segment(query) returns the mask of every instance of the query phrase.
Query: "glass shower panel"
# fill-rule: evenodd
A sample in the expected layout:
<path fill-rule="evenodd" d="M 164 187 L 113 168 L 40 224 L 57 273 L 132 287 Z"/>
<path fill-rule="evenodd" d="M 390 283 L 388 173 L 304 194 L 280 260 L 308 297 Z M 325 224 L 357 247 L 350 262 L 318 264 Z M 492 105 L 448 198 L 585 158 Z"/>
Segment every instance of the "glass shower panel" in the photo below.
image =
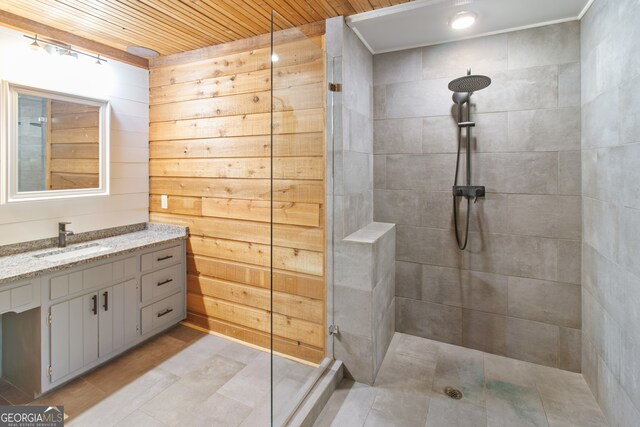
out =
<path fill-rule="evenodd" d="M 334 273 L 335 257 L 335 242 L 343 238 L 337 233 L 336 210 L 336 170 L 337 154 L 342 152 L 342 94 L 340 89 L 342 82 L 342 57 L 333 57 L 327 55 L 326 79 L 334 88 L 327 92 L 327 122 L 326 126 L 327 138 L 327 194 L 326 198 L 327 216 L 327 249 L 326 253 L 327 265 L 327 286 L 326 290 L 327 306 L 327 356 L 335 360 L 334 349 L 334 339 L 339 332 L 338 326 L 334 319 L 335 314 L 334 291 L 335 277 Z"/>
<path fill-rule="evenodd" d="M 271 60 L 272 108 L 271 162 L 272 169 L 271 239 L 271 348 L 272 426 L 286 425 L 296 409 L 307 395 L 324 370 L 328 353 L 327 339 L 327 235 L 328 231 L 327 184 L 326 140 L 327 134 L 327 94 L 325 78 L 327 67 L 324 46 L 324 36 L 312 27 L 309 33 L 288 23 L 286 19 L 273 12 L 272 17 L 272 56 Z"/>

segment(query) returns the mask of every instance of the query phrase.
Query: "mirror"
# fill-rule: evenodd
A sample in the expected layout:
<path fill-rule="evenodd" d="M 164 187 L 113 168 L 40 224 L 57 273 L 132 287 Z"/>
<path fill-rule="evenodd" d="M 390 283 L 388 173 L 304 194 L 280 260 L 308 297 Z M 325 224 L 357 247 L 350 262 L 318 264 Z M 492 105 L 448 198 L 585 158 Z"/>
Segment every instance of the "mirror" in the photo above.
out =
<path fill-rule="evenodd" d="M 8 111 L 9 145 L 9 200 L 103 193 L 106 192 L 107 153 L 108 139 L 108 102 L 104 101 L 51 92 L 9 84 L 8 91 L 10 100 Z"/>

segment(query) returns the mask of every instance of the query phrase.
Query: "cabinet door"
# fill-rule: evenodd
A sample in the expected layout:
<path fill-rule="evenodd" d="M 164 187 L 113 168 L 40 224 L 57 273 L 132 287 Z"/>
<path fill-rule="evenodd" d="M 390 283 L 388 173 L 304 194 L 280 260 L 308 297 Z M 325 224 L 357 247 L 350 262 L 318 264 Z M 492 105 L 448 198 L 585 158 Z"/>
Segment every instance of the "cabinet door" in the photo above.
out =
<path fill-rule="evenodd" d="M 69 336 L 70 340 L 69 345 L 69 358 L 70 372 L 76 371 L 84 366 L 84 350 L 83 335 L 84 337 L 83 312 L 84 306 L 82 297 L 78 297 L 68 302 L 69 304 Z"/>
<path fill-rule="evenodd" d="M 118 304 L 122 309 L 122 315 L 118 318 L 123 321 L 119 324 L 114 317 L 114 330 L 122 330 L 123 341 L 122 345 L 129 344 L 137 339 L 139 335 L 138 318 L 139 318 L 138 303 L 139 297 L 137 284 L 136 280 L 131 280 L 118 286 L 122 286 L 121 298 Z"/>
<path fill-rule="evenodd" d="M 97 342 L 93 339 L 97 334 L 97 317 L 93 312 L 93 302 L 92 295 L 80 297 L 51 306 L 50 343 L 51 382 L 54 382 L 79 369 L 97 358 Z"/>
<path fill-rule="evenodd" d="M 101 289 L 98 293 L 100 303 L 99 312 L 99 329 L 98 333 L 99 343 L 99 356 L 102 357 L 112 352 L 114 347 L 113 344 L 113 328 L 114 316 L 113 293 L 113 287 Z"/>
<path fill-rule="evenodd" d="M 101 302 L 99 324 L 99 355 L 102 357 L 134 341 L 138 337 L 137 306 L 137 286 L 135 280 L 131 280 L 100 291 L 99 293 Z"/>
<path fill-rule="evenodd" d="M 91 363 L 98 359 L 98 321 L 99 301 L 98 294 L 92 293 L 83 297 L 83 350 L 84 358 L 83 356 L 84 365 Z"/>
<path fill-rule="evenodd" d="M 50 325 L 50 353 L 51 375 L 50 379 L 52 383 L 70 373 L 69 358 L 70 360 L 70 318 L 69 301 L 63 303 L 57 304 L 50 307 L 51 324 Z"/>

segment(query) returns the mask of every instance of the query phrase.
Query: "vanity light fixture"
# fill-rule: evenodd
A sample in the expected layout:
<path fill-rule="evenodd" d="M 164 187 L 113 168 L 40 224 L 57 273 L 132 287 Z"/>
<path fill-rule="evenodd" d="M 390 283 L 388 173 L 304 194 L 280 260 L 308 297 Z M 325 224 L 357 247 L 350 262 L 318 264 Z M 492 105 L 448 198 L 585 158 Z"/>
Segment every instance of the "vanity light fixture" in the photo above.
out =
<path fill-rule="evenodd" d="M 34 41 L 29 45 L 34 49 L 43 48 L 48 53 L 56 52 L 60 55 L 69 58 L 78 59 L 80 55 L 95 59 L 97 64 L 103 62 L 107 62 L 107 60 L 100 57 L 100 55 L 95 55 L 77 50 L 70 45 L 51 40 L 45 40 L 41 38 L 37 34 L 33 36 L 24 35 L 24 37 Z"/>
<path fill-rule="evenodd" d="M 32 43 L 30 43 L 31 48 L 35 50 L 40 48 L 41 47 L 39 43 L 38 42 L 38 38 L 37 34 L 36 34 Z"/>
<path fill-rule="evenodd" d="M 65 57 L 65 58 L 78 59 L 78 54 L 74 51 L 69 48 L 68 49 L 62 48 L 58 48 L 57 51 L 59 55 Z"/>
<path fill-rule="evenodd" d="M 453 16 L 453 17 L 449 22 L 450 27 L 455 30 L 460 30 L 465 29 L 473 25 L 477 17 L 476 13 L 469 11 L 462 11 Z"/>
<path fill-rule="evenodd" d="M 273 63 L 278 62 L 279 58 L 278 54 L 277 53 L 273 53 L 271 57 L 271 60 Z"/>

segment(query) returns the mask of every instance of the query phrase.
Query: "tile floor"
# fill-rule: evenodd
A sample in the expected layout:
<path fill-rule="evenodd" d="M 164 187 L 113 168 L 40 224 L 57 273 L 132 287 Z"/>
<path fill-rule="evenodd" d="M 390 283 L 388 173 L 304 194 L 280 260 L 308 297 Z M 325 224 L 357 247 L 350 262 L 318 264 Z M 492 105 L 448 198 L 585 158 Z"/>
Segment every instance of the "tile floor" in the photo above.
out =
<path fill-rule="evenodd" d="M 341 427 L 375 426 L 464 427 L 599 427 L 608 425 L 581 374 L 545 367 L 396 332 L 373 387 L 344 379 L 334 393 L 315 423 L 316 427 L 334 426 Z M 453 400 L 443 395 L 442 391 L 447 385 L 461 389 L 465 397 L 461 400 Z"/>
<path fill-rule="evenodd" d="M 268 426 L 270 417 L 270 357 L 268 353 L 215 336 L 202 333 L 182 325 L 178 325 L 64 386 L 31 402 L 30 397 L 5 382 L 0 382 L 0 404 L 40 404 L 65 405 L 65 412 L 69 417 L 65 424 L 73 427 L 102 426 Z M 276 381 L 274 385 L 275 418 L 287 413 L 295 403 L 294 397 L 316 368 L 276 356 L 273 361 Z"/>
<path fill-rule="evenodd" d="M 317 427 L 399 426 L 440 427 L 599 427 L 608 425 L 581 375 L 403 334 L 396 332 L 373 387 L 344 379 L 315 423 Z M 0 404 L 64 404 L 69 426 L 268 426 L 270 410 L 270 357 L 267 353 L 180 325 L 33 402 L 27 395 L 0 380 Z M 276 381 L 274 398 L 276 415 L 287 413 L 295 402 L 292 398 L 310 378 L 314 368 L 282 358 L 275 358 Z M 445 397 L 441 391 L 448 385 L 461 389 L 465 397 L 459 401 Z"/>

